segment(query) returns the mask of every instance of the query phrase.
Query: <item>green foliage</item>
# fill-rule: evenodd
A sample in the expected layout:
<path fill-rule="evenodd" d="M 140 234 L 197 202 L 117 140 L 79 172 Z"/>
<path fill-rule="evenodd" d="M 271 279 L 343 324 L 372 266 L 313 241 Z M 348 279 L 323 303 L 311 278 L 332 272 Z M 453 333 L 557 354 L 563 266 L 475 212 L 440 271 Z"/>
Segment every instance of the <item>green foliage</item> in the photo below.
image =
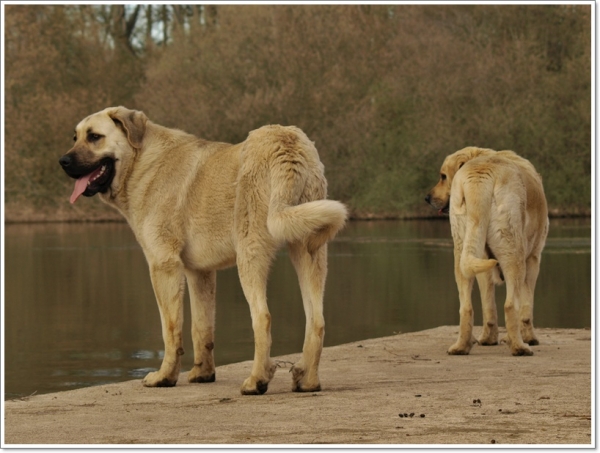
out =
<path fill-rule="evenodd" d="M 553 213 L 590 213 L 591 203 L 591 9 L 589 5 L 212 5 L 207 7 L 186 5 L 106 6 L 7 5 L 6 10 L 6 200 L 11 212 L 23 209 L 75 211 L 66 201 L 71 184 L 55 162 L 69 147 L 72 129 L 82 117 L 113 104 L 142 109 L 155 122 L 188 131 L 210 140 L 241 142 L 252 129 L 271 123 L 298 125 L 315 141 L 326 168 L 330 197 L 346 201 L 358 216 L 410 216 L 435 214 L 422 200 L 434 183 L 444 156 L 468 145 L 513 150 L 531 160 L 543 177 L 550 207 Z"/>

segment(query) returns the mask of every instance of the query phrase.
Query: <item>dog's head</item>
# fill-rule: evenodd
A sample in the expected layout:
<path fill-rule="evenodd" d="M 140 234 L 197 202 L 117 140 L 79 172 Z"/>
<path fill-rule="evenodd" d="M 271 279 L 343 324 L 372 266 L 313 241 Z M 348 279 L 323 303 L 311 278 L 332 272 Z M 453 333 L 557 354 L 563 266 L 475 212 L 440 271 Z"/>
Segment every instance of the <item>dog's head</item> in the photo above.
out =
<path fill-rule="evenodd" d="M 111 190 L 116 192 L 120 186 L 120 176 L 122 169 L 141 148 L 148 118 L 142 112 L 130 110 L 123 107 L 112 107 L 91 115 L 84 119 L 76 126 L 74 138 L 75 144 L 68 152 L 59 159 L 59 163 L 69 176 L 77 180 L 70 200 L 73 204 L 81 194 L 90 197 L 98 193 L 105 193 Z"/>
<path fill-rule="evenodd" d="M 440 214 L 449 214 L 450 202 L 450 196 L 453 179 L 455 175 L 466 162 L 483 154 L 492 153 L 496 152 L 492 150 L 474 147 L 467 147 L 446 157 L 440 170 L 440 178 L 438 182 L 430 191 L 425 198 L 426 202 L 439 211 Z"/>

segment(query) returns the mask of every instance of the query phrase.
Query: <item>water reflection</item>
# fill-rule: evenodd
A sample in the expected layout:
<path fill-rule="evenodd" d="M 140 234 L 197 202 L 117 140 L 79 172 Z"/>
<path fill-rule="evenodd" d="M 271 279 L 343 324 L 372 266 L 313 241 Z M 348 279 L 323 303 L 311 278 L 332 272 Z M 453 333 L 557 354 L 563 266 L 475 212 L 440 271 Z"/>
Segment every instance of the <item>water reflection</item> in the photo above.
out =
<path fill-rule="evenodd" d="M 139 351 L 134 351 L 131 356 L 132 358 L 137 359 L 145 360 L 152 359 L 156 357 L 157 359 L 162 351 L 154 352 L 155 351 L 141 350 Z"/>
<path fill-rule="evenodd" d="M 159 367 L 163 355 L 160 322 L 144 256 L 127 224 L 114 224 L 7 225 L 5 232 L 5 375 L 6 398 L 68 389 L 138 378 Z M 452 241 L 447 221 L 352 222 L 330 246 L 328 278 L 325 297 L 326 346 L 364 339 L 458 323 L 458 297 L 453 275 Z M 535 322 L 538 327 L 589 327 L 591 322 L 591 233 L 589 220 L 552 220 L 536 295 Z M 234 268 L 219 272 L 217 298 L 216 365 L 253 359 L 253 340 L 249 312 Z M 304 316 L 296 275 L 283 249 L 273 266 L 268 288 L 269 304 L 273 320 L 273 355 L 300 352 L 303 340 Z M 184 369 L 190 369 L 193 360 L 189 320 L 189 308 L 186 304 Z M 476 325 L 481 323 L 480 308 L 476 305 Z M 504 286 L 497 292 L 499 302 L 504 299 Z"/>

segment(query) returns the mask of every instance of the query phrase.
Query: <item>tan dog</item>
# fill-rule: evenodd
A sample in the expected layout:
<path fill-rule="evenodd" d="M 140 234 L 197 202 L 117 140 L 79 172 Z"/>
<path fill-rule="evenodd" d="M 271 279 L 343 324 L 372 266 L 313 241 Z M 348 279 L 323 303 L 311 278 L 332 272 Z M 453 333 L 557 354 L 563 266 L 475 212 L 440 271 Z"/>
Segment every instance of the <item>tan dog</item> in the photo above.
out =
<path fill-rule="evenodd" d="M 547 207 L 541 177 L 530 162 L 511 151 L 496 151 L 469 146 L 448 156 L 441 167 L 440 180 L 427 196 L 425 200 L 442 213 L 449 213 L 454 244 L 455 274 L 460 300 L 460 331 L 458 341 L 448 349 L 448 354 L 468 354 L 476 340 L 472 337 L 473 315 L 471 296 L 474 277 L 478 280 L 483 308 L 483 331 L 478 341 L 482 345 L 498 344 L 497 313 L 494 294 L 494 285 L 506 280 L 507 292 L 504 308 L 508 343 L 513 355 L 533 355 L 530 345 L 539 344 L 533 329 L 533 311 L 534 291 L 549 225 Z"/>
<path fill-rule="evenodd" d="M 191 302 L 194 365 L 188 376 L 189 382 L 211 382 L 215 380 L 214 345 L 216 271 L 237 264 L 241 284 L 250 308 L 255 340 L 255 354 L 251 373 L 241 387 L 242 394 L 264 394 L 277 368 L 270 357 L 271 319 L 266 298 L 267 279 L 270 265 L 278 248 L 287 243 L 299 279 L 306 317 L 305 341 L 301 360 L 292 367 L 294 391 L 320 391 L 318 370 L 324 335 L 323 295 L 327 269 L 327 243 L 344 225 L 348 213 L 341 203 L 325 199 L 327 184 L 315 145 L 296 127 L 266 126 L 251 132 L 245 141 L 236 145 L 206 141 L 178 130 L 166 128 L 152 122 L 141 112 L 118 107 L 106 109 L 85 118 L 76 127 L 74 147 L 59 160 L 68 175 L 77 179 L 70 203 L 74 203 L 80 195 L 90 196 L 99 193 L 102 200 L 120 211 L 128 221 L 145 253 L 160 312 L 165 352 L 160 370 L 147 374 L 143 381 L 144 386 L 175 386 L 180 370 L 180 357 L 183 353 L 182 336 L 184 286 L 187 279 Z"/>

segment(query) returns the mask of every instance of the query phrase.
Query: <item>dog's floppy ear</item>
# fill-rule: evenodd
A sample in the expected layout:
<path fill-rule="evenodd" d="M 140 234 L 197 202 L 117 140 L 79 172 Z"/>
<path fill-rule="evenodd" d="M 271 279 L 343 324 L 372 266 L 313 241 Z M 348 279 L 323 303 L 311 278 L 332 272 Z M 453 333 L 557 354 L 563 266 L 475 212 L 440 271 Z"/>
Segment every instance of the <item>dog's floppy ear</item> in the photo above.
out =
<path fill-rule="evenodd" d="M 456 171 L 458 171 L 464 164 L 470 160 L 475 158 L 482 154 L 485 150 L 480 148 L 474 147 L 469 147 L 462 150 L 463 152 L 458 161 L 458 165 Z"/>
<path fill-rule="evenodd" d="M 123 129 L 127 137 L 129 143 L 133 148 L 140 149 L 145 132 L 148 119 L 144 113 L 140 111 L 130 110 L 121 106 L 115 108 L 108 112 L 111 119 Z"/>

